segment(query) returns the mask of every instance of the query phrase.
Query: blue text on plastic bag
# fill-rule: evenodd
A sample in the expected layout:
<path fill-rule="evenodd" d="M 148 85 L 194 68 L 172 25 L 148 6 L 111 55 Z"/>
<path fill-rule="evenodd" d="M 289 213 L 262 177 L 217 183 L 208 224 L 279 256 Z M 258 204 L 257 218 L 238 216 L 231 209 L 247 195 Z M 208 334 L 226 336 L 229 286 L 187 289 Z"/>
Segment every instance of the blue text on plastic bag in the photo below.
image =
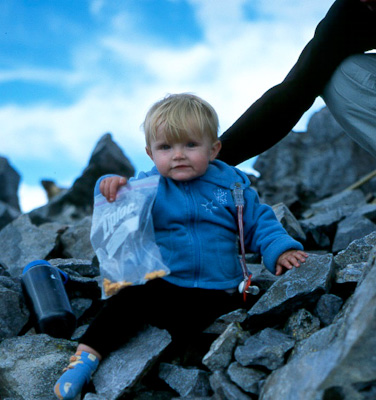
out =
<path fill-rule="evenodd" d="M 158 189 L 159 175 L 149 177 L 137 180 L 132 180 L 119 190 L 115 202 L 110 203 L 100 194 L 94 198 L 94 208 L 91 232 L 91 242 L 99 261 L 102 280 L 102 298 L 106 298 L 116 293 L 121 289 L 127 286 L 145 284 L 148 280 L 167 275 L 171 272 L 163 263 L 160 252 L 155 240 L 151 210 Z"/>

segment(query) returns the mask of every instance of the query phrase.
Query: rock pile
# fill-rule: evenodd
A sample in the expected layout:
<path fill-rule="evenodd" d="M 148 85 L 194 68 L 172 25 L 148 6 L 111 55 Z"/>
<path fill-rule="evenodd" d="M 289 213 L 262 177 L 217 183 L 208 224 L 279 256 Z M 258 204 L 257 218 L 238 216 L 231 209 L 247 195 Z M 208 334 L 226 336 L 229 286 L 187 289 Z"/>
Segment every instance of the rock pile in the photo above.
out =
<path fill-rule="evenodd" d="M 277 400 L 366 400 L 376 398 L 376 241 L 376 210 L 372 181 L 355 189 L 345 190 L 349 185 L 372 170 L 373 161 L 352 143 L 333 148 L 345 139 L 325 109 L 311 120 L 309 135 L 293 133 L 272 151 L 272 162 L 268 162 L 269 152 L 259 158 L 258 165 L 268 169 L 256 183 L 260 196 L 272 204 L 279 219 L 292 236 L 303 242 L 310 255 L 304 266 L 277 277 L 268 272 L 257 255 L 247 254 L 248 267 L 253 275 L 253 281 L 261 290 L 250 309 L 240 309 L 221 317 L 202 334 L 202 340 L 183 357 L 170 353 L 170 333 L 150 326 L 102 362 L 84 396 L 84 400 L 113 400 L 120 399 L 147 400 L 187 399 L 196 400 L 244 400 L 248 399 Z M 128 160 L 112 140 L 110 135 L 105 135 L 99 142 L 85 171 L 70 189 L 61 192 L 45 206 L 26 214 L 20 213 L 9 185 L 4 192 L 8 197 L 0 200 L 0 400 L 49 400 L 53 398 L 52 387 L 76 346 L 76 341 L 101 305 L 97 260 L 90 244 L 92 190 L 97 177 L 109 172 L 120 172 L 129 176 L 135 172 Z M 46 259 L 70 275 L 66 287 L 77 321 L 77 329 L 71 340 L 52 338 L 45 334 L 36 334 L 29 322 L 29 312 L 25 304 L 20 285 L 20 275 L 24 266 L 35 259 Z M 278 165 L 286 164 L 286 153 L 291 161 L 285 168 L 283 176 L 277 174 Z M 0 164 L 0 182 L 8 182 L 1 175 L 5 173 Z M 351 157 L 351 163 L 342 161 L 344 156 Z M 330 164 L 330 171 L 320 170 Z M 326 136 L 326 146 L 320 144 Z"/>
<path fill-rule="evenodd" d="M 328 109 L 324 108 L 313 116 L 309 122 L 307 132 L 296 133 L 292 132 L 275 146 L 260 156 L 253 167 L 260 172 L 261 178 L 257 183 L 263 200 L 269 204 L 284 203 L 297 215 L 301 210 L 308 207 L 312 203 L 342 191 L 370 172 L 376 169 L 376 160 L 347 136 L 331 115 Z M 373 184 L 369 184 L 363 187 L 368 192 L 374 192 L 374 180 Z"/>

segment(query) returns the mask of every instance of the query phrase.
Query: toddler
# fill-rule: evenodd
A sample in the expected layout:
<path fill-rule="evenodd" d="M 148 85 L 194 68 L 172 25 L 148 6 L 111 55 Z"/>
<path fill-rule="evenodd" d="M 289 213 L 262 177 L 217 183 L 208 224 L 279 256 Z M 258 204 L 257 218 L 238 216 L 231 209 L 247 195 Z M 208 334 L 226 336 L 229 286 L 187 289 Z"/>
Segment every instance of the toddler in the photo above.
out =
<path fill-rule="evenodd" d="M 155 174 L 160 175 L 160 182 L 152 213 L 156 240 L 164 262 L 171 271 L 170 275 L 150 281 L 143 285 L 124 288 L 108 300 L 82 337 L 76 353 L 66 371 L 55 385 L 55 393 L 59 399 L 72 399 L 81 392 L 83 386 L 88 383 L 100 360 L 128 340 L 147 324 L 167 329 L 176 343 L 183 343 L 201 331 L 221 315 L 244 306 L 237 288 L 243 277 L 237 246 L 237 212 L 232 197 L 232 190 L 237 183 L 244 189 L 244 237 L 246 250 L 261 253 L 265 267 L 277 275 L 304 262 L 307 256 L 301 244 L 290 237 L 276 218 L 274 213 L 269 205 L 261 204 L 246 175 L 239 170 L 215 159 L 222 148 L 218 136 L 218 117 L 211 105 L 197 96 L 189 94 L 168 95 L 152 106 L 145 117 L 146 152 L 156 165 L 151 171 L 139 174 L 138 180 Z M 116 201 L 117 190 L 127 182 L 126 178 L 118 176 L 105 176 L 98 181 L 94 194 L 102 193 L 110 202 Z"/>

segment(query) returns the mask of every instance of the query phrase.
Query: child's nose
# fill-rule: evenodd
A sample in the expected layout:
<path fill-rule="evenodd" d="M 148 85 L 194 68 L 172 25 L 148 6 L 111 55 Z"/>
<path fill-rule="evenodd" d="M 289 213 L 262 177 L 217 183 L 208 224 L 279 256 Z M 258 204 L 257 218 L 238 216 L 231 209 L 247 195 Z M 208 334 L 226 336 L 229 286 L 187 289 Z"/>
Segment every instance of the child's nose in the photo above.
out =
<path fill-rule="evenodd" d="M 174 151 L 174 159 L 179 159 L 184 158 L 184 152 L 182 148 L 176 148 Z"/>

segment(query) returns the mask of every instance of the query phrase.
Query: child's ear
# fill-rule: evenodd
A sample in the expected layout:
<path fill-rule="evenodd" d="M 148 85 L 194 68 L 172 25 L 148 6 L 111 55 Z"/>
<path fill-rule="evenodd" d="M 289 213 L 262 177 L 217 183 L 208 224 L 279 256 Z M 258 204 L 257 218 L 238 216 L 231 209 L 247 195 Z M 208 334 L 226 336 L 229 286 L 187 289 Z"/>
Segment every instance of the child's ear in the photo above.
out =
<path fill-rule="evenodd" d="M 153 159 L 153 157 L 151 149 L 147 146 L 145 148 L 147 154 L 151 159 L 152 161 Z"/>
<path fill-rule="evenodd" d="M 210 161 L 213 161 L 217 156 L 221 149 L 222 145 L 220 141 L 218 140 L 212 144 L 212 146 L 210 156 Z"/>

